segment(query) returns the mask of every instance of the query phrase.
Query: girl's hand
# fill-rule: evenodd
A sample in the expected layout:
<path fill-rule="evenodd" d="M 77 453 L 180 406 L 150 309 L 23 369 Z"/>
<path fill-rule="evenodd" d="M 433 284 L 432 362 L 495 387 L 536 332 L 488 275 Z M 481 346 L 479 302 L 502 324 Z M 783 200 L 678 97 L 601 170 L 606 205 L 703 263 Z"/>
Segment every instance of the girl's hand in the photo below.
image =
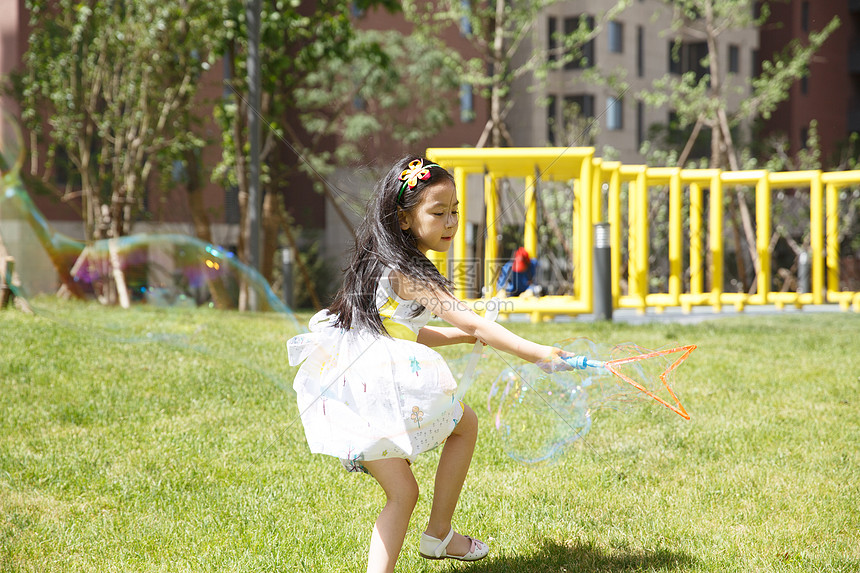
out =
<path fill-rule="evenodd" d="M 575 369 L 563 359 L 566 357 L 573 357 L 574 355 L 559 348 L 555 347 L 547 347 L 548 351 L 545 357 L 537 361 L 535 364 L 545 372 L 549 373 L 561 371 L 569 371 Z"/>

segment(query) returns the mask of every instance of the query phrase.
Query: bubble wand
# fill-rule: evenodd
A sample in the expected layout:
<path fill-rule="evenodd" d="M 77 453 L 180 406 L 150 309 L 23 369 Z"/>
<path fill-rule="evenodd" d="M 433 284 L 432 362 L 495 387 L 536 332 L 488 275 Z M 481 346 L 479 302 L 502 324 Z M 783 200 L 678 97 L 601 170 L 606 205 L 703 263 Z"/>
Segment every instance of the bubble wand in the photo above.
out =
<path fill-rule="evenodd" d="M 580 355 L 564 358 L 565 362 L 575 369 L 584 370 L 588 368 L 605 369 L 687 420 L 691 418 L 669 385 L 667 378 L 670 372 L 676 368 L 696 349 L 696 345 L 687 345 L 679 347 L 651 352 L 633 356 L 606 361 L 592 360 L 586 356 Z M 674 402 L 674 405 L 669 403 L 649 390 L 645 386 L 619 370 L 618 367 L 627 364 L 676 353 L 683 353 L 671 365 L 660 373 L 659 378 Z"/>

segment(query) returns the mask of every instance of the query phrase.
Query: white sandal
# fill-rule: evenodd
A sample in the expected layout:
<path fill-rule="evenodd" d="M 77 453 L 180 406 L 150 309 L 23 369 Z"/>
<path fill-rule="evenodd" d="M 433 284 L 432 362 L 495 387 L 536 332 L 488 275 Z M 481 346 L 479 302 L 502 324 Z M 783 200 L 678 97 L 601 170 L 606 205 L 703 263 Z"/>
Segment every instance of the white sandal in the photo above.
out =
<path fill-rule="evenodd" d="M 447 548 L 453 537 L 454 532 L 453 527 L 443 541 L 423 533 L 419 545 L 419 554 L 422 558 L 435 560 L 448 558 L 463 561 L 476 561 L 485 558 L 489 551 L 489 546 L 484 542 L 465 536 L 471 543 L 470 549 L 466 554 L 461 556 L 451 555 L 447 553 Z"/>

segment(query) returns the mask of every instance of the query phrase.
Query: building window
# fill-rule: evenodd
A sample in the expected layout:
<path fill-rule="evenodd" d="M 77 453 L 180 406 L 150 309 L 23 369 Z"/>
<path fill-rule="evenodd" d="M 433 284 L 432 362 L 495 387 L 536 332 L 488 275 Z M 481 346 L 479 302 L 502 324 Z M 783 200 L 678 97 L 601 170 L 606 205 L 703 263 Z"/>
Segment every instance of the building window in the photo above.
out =
<path fill-rule="evenodd" d="M 677 75 L 682 75 L 682 66 L 681 62 L 682 58 L 682 50 L 683 46 L 676 45 L 676 42 L 670 41 L 668 44 L 668 70 L 670 74 Z"/>
<path fill-rule="evenodd" d="M 737 45 L 731 44 L 733 45 L 729 45 L 728 58 L 728 69 L 729 73 L 740 73 L 740 50 Z"/>
<path fill-rule="evenodd" d="M 606 113 L 607 119 L 607 129 L 614 131 L 623 130 L 623 98 L 617 98 L 613 96 L 608 96 L 607 101 Z"/>
<path fill-rule="evenodd" d="M 578 116 L 584 118 L 592 118 L 595 116 L 594 103 L 594 96 L 590 94 L 577 94 L 564 97 L 565 107 L 565 113 L 570 117 Z"/>
<path fill-rule="evenodd" d="M 179 159 L 173 159 L 171 166 L 171 183 L 176 184 L 187 182 L 188 178 L 187 168 L 185 162 Z"/>
<path fill-rule="evenodd" d="M 799 145 L 800 149 L 808 149 L 808 143 L 809 135 L 808 128 L 805 127 L 800 129 L 800 140 Z"/>
<path fill-rule="evenodd" d="M 232 100 L 234 93 L 231 87 L 233 85 L 232 68 L 231 61 L 232 63 L 232 58 L 231 49 L 227 46 L 225 55 L 222 59 L 223 75 L 223 82 L 222 99 L 227 100 Z"/>
<path fill-rule="evenodd" d="M 695 72 L 696 78 L 699 79 L 709 72 L 708 67 L 703 63 L 708 54 L 707 42 L 687 43 L 681 43 L 679 44 L 674 41 L 669 41 L 669 72 L 673 74 L 680 75 L 691 71 Z"/>
<path fill-rule="evenodd" d="M 232 186 L 225 188 L 225 194 L 224 207 L 225 213 L 224 222 L 228 224 L 238 224 L 240 221 L 240 217 L 239 194 L 237 186 Z"/>
<path fill-rule="evenodd" d="M 555 145 L 557 140 L 557 118 L 557 98 L 554 96 L 549 96 L 547 103 L 547 140 L 550 145 Z"/>
<path fill-rule="evenodd" d="M 554 62 L 557 60 L 557 47 L 558 49 L 557 40 L 557 21 L 556 17 L 550 16 L 547 22 L 547 32 L 548 44 L 547 48 L 548 54 L 548 62 Z"/>
<path fill-rule="evenodd" d="M 461 122 L 465 123 L 473 121 L 475 117 L 473 97 L 473 87 L 469 84 L 461 84 L 460 89 L 460 118 Z"/>
<path fill-rule="evenodd" d="M 801 27 L 803 32 L 810 32 L 810 14 L 809 12 L 810 4 L 807 0 L 801 3 Z"/>
<path fill-rule="evenodd" d="M 590 68 L 595 65 L 594 37 L 587 42 L 581 46 L 580 50 L 571 61 L 565 65 L 565 70 L 573 70 Z M 594 30 L 594 18 L 591 16 L 577 16 L 564 18 L 564 33 L 566 36 L 575 32 L 584 20 L 585 28 L 590 31 Z"/>
<path fill-rule="evenodd" d="M 641 78 L 644 77 L 644 30 L 643 26 L 637 26 L 637 50 L 636 54 L 637 76 Z"/>
<path fill-rule="evenodd" d="M 609 24 L 608 29 L 609 51 L 612 53 L 623 53 L 623 23 L 616 21 L 611 21 Z"/>
<path fill-rule="evenodd" d="M 460 22 L 460 31 L 461 35 L 467 37 L 472 34 L 472 28 L 471 21 L 469 17 L 470 9 L 470 0 L 461 0 L 461 6 L 463 10 L 463 15 Z"/>
<path fill-rule="evenodd" d="M 808 84 L 809 84 L 807 75 L 805 75 L 801 78 L 800 83 L 800 89 L 802 94 L 807 95 L 808 93 Z"/>
<path fill-rule="evenodd" d="M 757 77 L 762 73 L 761 64 L 759 60 L 759 54 L 758 50 L 751 50 L 751 63 L 752 77 Z"/>
<path fill-rule="evenodd" d="M 594 126 L 596 113 L 595 104 L 595 98 L 593 94 L 582 93 L 562 96 L 551 95 L 547 99 L 547 140 L 550 145 L 593 145 Z"/>
<path fill-rule="evenodd" d="M 644 102 L 638 99 L 637 103 L 636 116 L 636 127 L 637 147 L 637 151 L 641 148 L 643 144 L 645 139 L 644 134 Z"/>

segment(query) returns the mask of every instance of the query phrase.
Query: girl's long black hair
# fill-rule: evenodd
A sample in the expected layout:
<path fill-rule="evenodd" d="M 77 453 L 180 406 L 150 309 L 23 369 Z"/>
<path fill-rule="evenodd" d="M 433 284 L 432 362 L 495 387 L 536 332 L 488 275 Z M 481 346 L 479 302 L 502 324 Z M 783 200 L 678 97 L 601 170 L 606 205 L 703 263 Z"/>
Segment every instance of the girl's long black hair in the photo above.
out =
<path fill-rule="evenodd" d="M 406 187 L 398 198 L 403 182 L 398 178 L 413 160 L 421 159 L 424 165 L 431 163 L 424 157 L 407 156 L 397 161 L 385 177 L 379 181 L 367 206 L 365 218 L 356 231 L 356 241 L 349 266 L 345 271 L 343 284 L 329 309 L 331 313 L 337 315 L 336 325 L 342 328 L 364 330 L 387 335 L 376 305 L 375 296 L 378 283 L 385 268 L 389 266 L 407 277 L 425 284 L 433 284 L 450 291 L 451 283 L 417 247 L 417 240 L 410 230 L 400 229 L 399 211 L 409 212 L 418 205 L 427 187 L 447 180 L 453 182 L 453 177 L 442 167 L 436 166 L 429 168 L 430 176 L 426 181 L 419 179 L 414 188 Z"/>

